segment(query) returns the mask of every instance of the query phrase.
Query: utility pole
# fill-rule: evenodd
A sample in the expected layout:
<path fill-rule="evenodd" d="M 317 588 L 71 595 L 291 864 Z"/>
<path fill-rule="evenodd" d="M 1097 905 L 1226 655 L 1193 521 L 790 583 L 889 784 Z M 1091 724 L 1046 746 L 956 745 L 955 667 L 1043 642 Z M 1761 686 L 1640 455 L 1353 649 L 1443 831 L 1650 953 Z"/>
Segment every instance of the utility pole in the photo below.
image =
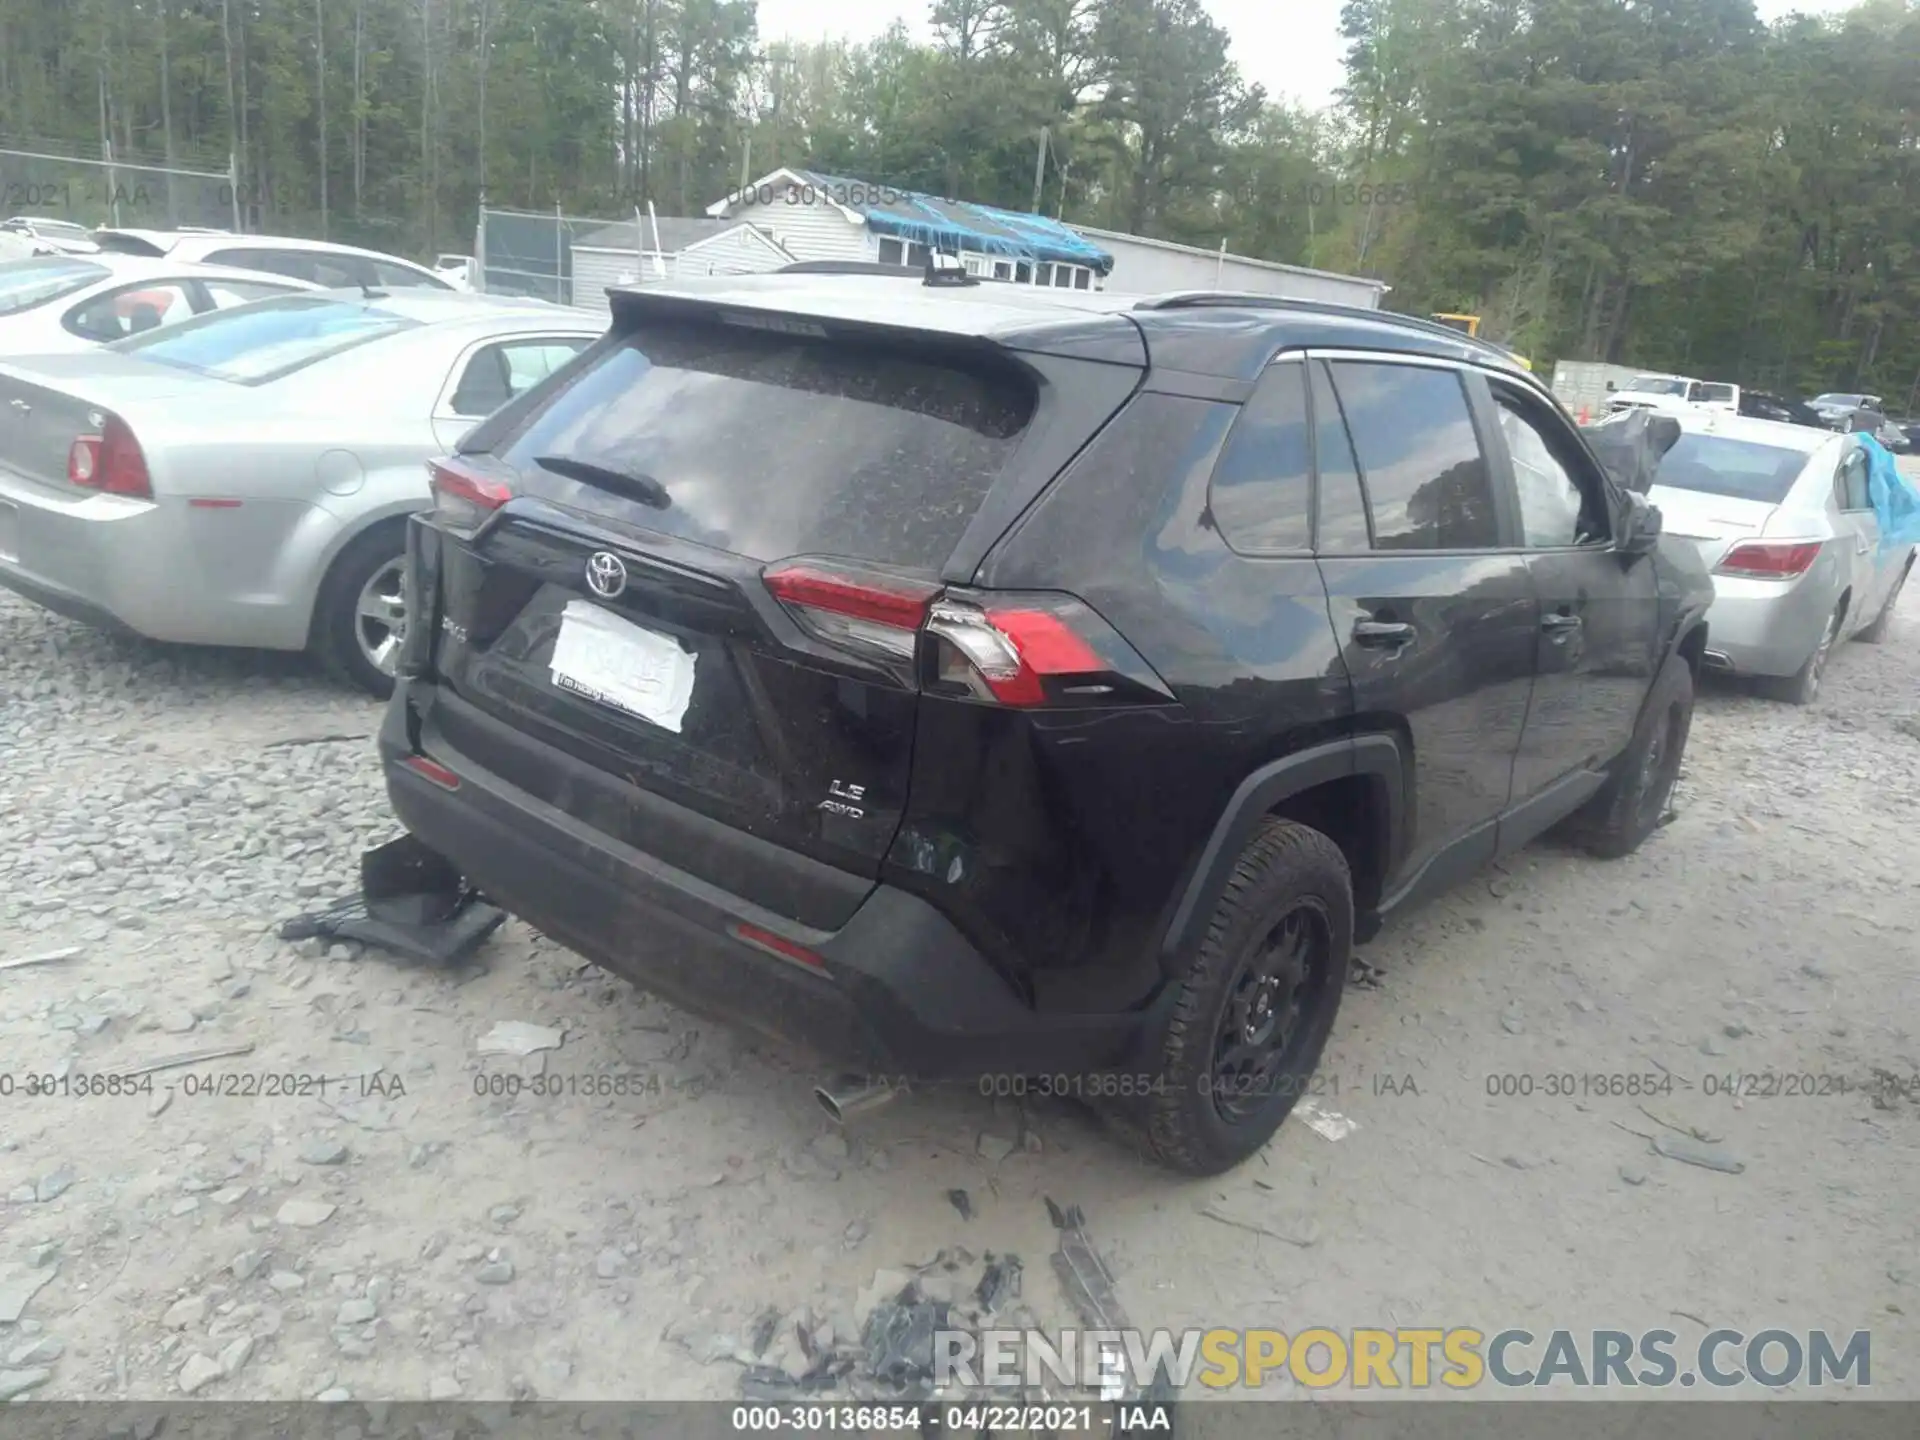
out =
<path fill-rule="evenodd" d="M 1041 209 L 1046 161 L 1049 145 L 1049 127 L 1044 125 L 1040 129 L 1037 148 L 1030 213 L 1041 214 Z"/>

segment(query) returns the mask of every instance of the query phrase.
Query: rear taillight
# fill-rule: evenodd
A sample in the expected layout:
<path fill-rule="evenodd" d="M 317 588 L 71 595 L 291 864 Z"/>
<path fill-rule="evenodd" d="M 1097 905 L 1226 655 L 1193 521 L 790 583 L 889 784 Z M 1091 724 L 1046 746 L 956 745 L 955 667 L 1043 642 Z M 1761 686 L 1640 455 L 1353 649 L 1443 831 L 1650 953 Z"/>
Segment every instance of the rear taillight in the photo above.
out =
<path fill-rule="evenodd" d="M 1004 597 L 984 593 L 967 597 L 945 595 L 931 607 L 926 627 L 934 647 L 932 685 L 934 690 L 1019 708 L 1059 704 L 1165 700 L 1173 697 L 1163 682 L 1113 628 L 1082 602 L 1067 596 L 1024 594 Z"/>
<path fill-rule="evenodd" d="M 1174 697 L 1163 681 L 1107 622 L 1083 602 L 1067 595 L 946 590 L 932 582 L 828 562 L 797 559 L 777 563 L 762 573 L 767 589 L 815 639 L 843 650 L 891 663 L 902 677 L 937 693 L 1010 707 L 1165 701 Z"/>
<path fill-rule="evenodd" d="M 1820 554 L 1820 542 L 1772 542 L 1748 541 L 1735 545 L 1716 567 L 1716 573 L 1734 577 L 1765 579 L 1791 579 L 1804 574 Z"/>
<path fill-rule="evenodd" d="M 78 435 L 71 444 L 68 457 L 68 481 L 76 486 L 129 497 L 152 499 L 151 480 L 143 452 L 128 426 L 118 416 L 107 414 L 103 419 L 98 433 Z"/>
<path fill-rule="evenodd" d="M 471 530 L 478 526 L 492 513 L 513 498 L 513 489 L 499 478 L 482 473 L 457 455 L 430 460 L 427 464 L 436 517 L 456 530 Z"/>
<path fill-rule="evenodd" d="M 931 602 L 940 589 L 936 584 L 856 568 L 826 567 L 803 561 L 785 561 L 762 572 L 767 591 L 783 603 L 804 627 L 826 643 L 896 661 L 912 661 L 917 651 L 917 636 Z"/>

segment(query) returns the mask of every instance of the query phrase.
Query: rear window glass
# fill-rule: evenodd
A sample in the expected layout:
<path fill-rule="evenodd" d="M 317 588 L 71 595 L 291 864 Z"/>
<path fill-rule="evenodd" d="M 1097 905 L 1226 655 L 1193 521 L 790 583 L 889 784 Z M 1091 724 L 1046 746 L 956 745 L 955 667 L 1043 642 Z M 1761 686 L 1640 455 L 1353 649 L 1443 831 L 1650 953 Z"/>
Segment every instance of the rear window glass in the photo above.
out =
<path fill-rule="evenodd" d="M 261 301 L 248 306 L 206 314 L 161 331 L 113 343 L 109 349 L 216 378 L 244 384 L 258 384 L 277 379 L 317 361 L 381 337 L 414 327 L 418 322 L 367 303 L 336 298 L 299 295 Z"/>
<path fill-rule="evenodd" d="M 72 294 L 104 278 L 110 273 L 106 267 L 89 261 L 60 257 L 40 257 L 0 263 L 0 315 L 20 313 Z"/>
<path fill-rule="evenodd" d="M 500 450 L 528 484 L 559 503 L 604 509 L 611 497 L 590 484 L 540 470 L 535 457 L 558 456 L 648 477 L 663 486 L 672 503 L 621 512 L 645 527 L 764 561 L 816 553 L 933 571 L 945 562 L 1033 415 L 1033 387 L 1015 372 L 943 359 L 927 351 L 716 324 L 677 322 L 647 324 L 535 410 Z"/>
<path fill-rule="evenodd" d="M 1723 402 L 1732 400 L 1734 395 L 1734 387 L 1729 384 L 1720 384 L 1708 383 L 1700 386 L 1700 398 L 1705 401 L 1714 402 Z"/>
<path fill-rule="evenodd" d="M 1781 502 L 1809 460 L 1807 452 L 1691 432 L 1684 435 L 1663 458 L 1654 483 L 1678 489 L 1774 504 Z"/>

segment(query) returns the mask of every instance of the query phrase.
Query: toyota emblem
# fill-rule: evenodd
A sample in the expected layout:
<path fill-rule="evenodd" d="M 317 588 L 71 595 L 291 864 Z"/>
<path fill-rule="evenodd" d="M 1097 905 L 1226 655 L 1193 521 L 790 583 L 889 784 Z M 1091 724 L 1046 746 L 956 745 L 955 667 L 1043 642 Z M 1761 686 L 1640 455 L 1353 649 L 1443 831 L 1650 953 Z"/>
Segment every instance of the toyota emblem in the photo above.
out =
<path fill-rule="evenodd" d="M 616 598 L 625 590 L 628 580 L 627 570 L 622 560 L 612 553 L 601 551 L 593 554 L 586 564 L 586 576 L 589 587 L 597 595 L 606 599 Z"/>

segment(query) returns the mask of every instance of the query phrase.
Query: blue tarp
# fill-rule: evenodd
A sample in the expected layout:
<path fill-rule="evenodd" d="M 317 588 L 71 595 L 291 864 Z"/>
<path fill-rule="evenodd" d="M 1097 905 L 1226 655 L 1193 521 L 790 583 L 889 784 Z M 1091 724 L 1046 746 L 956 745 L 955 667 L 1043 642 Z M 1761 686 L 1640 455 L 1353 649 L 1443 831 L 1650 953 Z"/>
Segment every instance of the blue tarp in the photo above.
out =
<path fill-rule="evenodd" d="M 1869 486 L 1878 524 L 1882 549 L 1886 549 L 1920 544 L 1920 495 L 1913 483 L 1900 473 L 1894 455 L 1870 435 L 1861 435 L 1861 444 L 1869 458 Z"/>
<path fill-rule="evenodd" d="M 1104 277 L 1112 271 L 1115 257 L 1062 223 L 1037 215 L 920 194 L 810 171 L 794 172 L 828 197 L 864 215 L 871 231 L 944 250 L 964 249 L 1002 257 L 1083 265 Z M 866 192 L 889 197 L 879 202 L 860 203 Z"/>

